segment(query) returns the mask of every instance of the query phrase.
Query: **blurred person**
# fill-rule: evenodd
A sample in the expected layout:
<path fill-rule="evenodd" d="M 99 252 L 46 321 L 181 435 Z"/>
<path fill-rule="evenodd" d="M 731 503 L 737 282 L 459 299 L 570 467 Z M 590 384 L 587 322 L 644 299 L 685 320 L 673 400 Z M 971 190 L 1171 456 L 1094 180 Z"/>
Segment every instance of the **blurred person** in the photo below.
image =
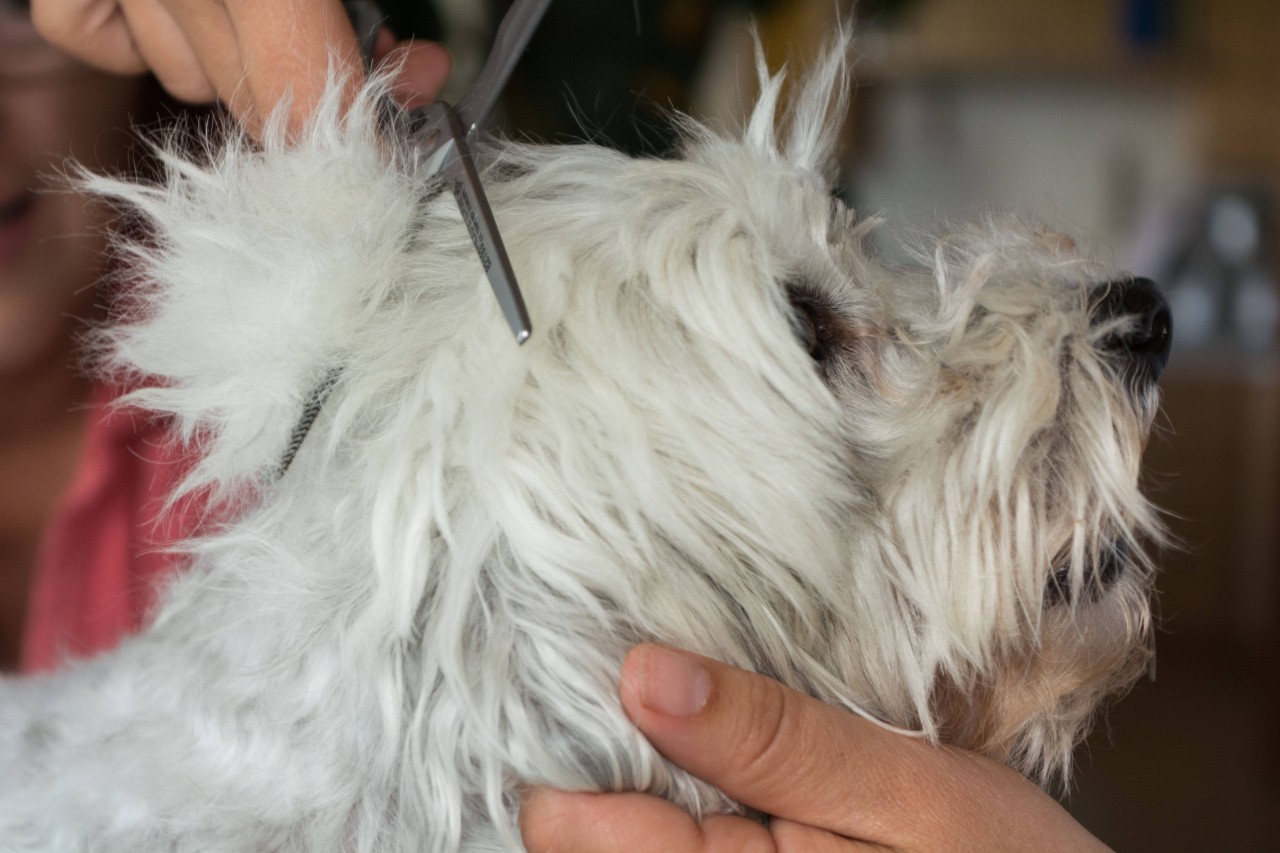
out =
<path fill-rule="evenodd" d="M 104 406 L 112 392 L 87 380 L 77 348 L 77 335 L 105 310 L 96 282 L 103 270 L 102 209 L 79 196 L 51 189 L 69 156 L 95 170 L 119 170 L 130 155 L 129 119 L 147 106 L 146 78 L 112 76 L 73 60 L 39 39 L 24 8 L 8 2 L 0 7 L 0 667 L 42 669 L 52 666 L 60 653 L 86 654 L 112 645 L 121 634 L 137 627 L 149 581 L 168 565 L 142 537 L 144 506 L 163 489 L 167 462 L 151 451 L 154 429 L 108 413 Z"/>
<path fill-rule="evenodd" d="M 56 30 L 77 46 L 72 52 L 103 67 L 87 65 L 41 38 L 33 23 L 43 9 L 7 0 L 0 7 L 0 485 L 0 669 L 49 670 L 66 656 L 82 656 L 105 650 L 139 627 L 159 580 L 177 561 L 164 547 L 191 532 L 195 513 L 180 513 L 157 525 L 164 497 L 181 470 L 175 451 L 165 445 L 163 427 L 108 407 L 116 391 L 88 380 L 78 341 L 88 324 L 105 317 L 103 209 L 57 186 L 57 176 L 71 159 L 95 172 L 122 170 L 134 159 L 130 121 L 155 112 L 154 84 L 140 74 L 153 65 L 159 79 L 176 97 L 199 101 L 223 98 L 249 128 L 257 127 L 275 99 L 293 92 L 293 117 L 305 116 L 309 94 L 323 87 L 328 64 L 306 63 L 306 55 L 325 57 L 332 46 L 346 47 L 347 75 L 357 81 L 360 70 L 354 35 L 338 2 L 308 4 L 333 13 L 345 27 L 298 43 L 273 20 L 278 4 L 253 5 L 246 30 L 279 46 L 270 58 L 238 73 L 221 64 L 207 72 L 226 86 L 206 81 L 204 68 L 182 66 L 212 41 L 225 48 L 227 33 L 202 25 L 197 38 L 168 40 L 167 24 L 142 16 L 143 33 L 157 33 L 158 42 L 122 29 L 126 13 L 112 4 L 62 4 L 54 11 L 85 27 Z M 406 101 L 426 100 L 448 73 L 448 56 L 436 45 L 420 45 L 397 54 Z M 386 59 L 397 45 L 388 30 L 380 34 L 376 56 Z M 258 101 L 245 95 L 265 90 Z M 123 51 L 113 61 L 112 45 Z"/>
<path fill-rule="evenodd" d="M 621 849 L 670 853 L 742 850 L 1105 850 L 1040 789 L 1007 768 L 976 755 L 901 736 L 788 690 L 772 680 L 674 650 L 641 645 L 623 663 L 620 698 L 629 716 L 663 754 L 761 812 L 775 816 L 769 824 L 724 815 L 699 824 L 667 802 L 640 793 L 592 794 L 531 790 L 524 805 L 523 830 L 529 850 L 580 853 Z M 37 41 L 26 23 L 7 11 L 4 30 L 0 189 L 0 434 L 0 483 L 23 485 L 0 492 L 5 589 L 0 595 L 11 663 L 16 623 L 41 535 L 60 496 L 74 480 L 111 480 L 111 473 L 74 463 L 91 443 L 98 410 L 80 408 L 96 394 L 76 370 L 72 329 L 97 311 L 92 284 L 100 268 L 101 238 L 88 236 L 94 208 L 75 198 L 51 202 L 30 192 L 37 174 L 59 163 L 69 149 L 96 168 L 111 167 L 124 152 L 103 144 L 99 132 L 126 117 L 137 81 L 109 78 L 84 69 Z M 354 41 L 334 2 L 294 0 L 272 4 L 170 0 L 154 3 L 36 0 L 37 20 L 51 39 L 82 58 L 114 72 L 136 72 L 150 67 L 178 98 L 223 100 L 252 132 L 284 92 L 292 92 L 290 122 L 299 127 L 326 78 L 330 50 L 354 65 Z M 447 58 L 428 48 L 424 62 L 405 53 L 404 100 L 428 98 L 447 70 Z M 14 127 L 45 111 L 62 119 L 43 136 L 20 140 Z M 78 529 L 82 552 L 95 557 L 119 544 Z M 145 469 L 174 468 L 144 439 L 149 455 L 120 454 Z M 24 657 L 29 669 L 52 664 L 53 646 Z M 146 501 L 136 479 L 124 492 L 135 509 Z M 116 587 L 109 597 L 140 588 L 139 578 Z M 84 78 L 79 85 L 54 84 L 64 73 Z M 52 243 L 63 248 L 38 258 L 38 248 Z M 26 68 L 13 59 L 40 57 Z M 383 36 L 379 50 L 388 53 L 392 44 Z"/>

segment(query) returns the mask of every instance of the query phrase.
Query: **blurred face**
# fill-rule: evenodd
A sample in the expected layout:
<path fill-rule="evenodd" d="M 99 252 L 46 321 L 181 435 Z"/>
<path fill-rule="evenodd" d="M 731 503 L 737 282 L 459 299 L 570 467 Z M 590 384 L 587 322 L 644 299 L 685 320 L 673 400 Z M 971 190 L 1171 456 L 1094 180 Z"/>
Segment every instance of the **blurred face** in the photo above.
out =
<path fill-rule="evenodd" d="M 124 129 L 140 89 L 139 79 L 108 76 L 79 64 L 39 40 L 26 14 L 0 4 L 0 379 L 18 377 L 55 357 L 64 359 L 79 319 L 94 307 L 94 283 L 102 268 L 103 239 L 97 232 L 95 206 L 61 188 L 56 177 L 70 157 L 98 171 L 119 166 L 127 150 L 129 135 Z"/>

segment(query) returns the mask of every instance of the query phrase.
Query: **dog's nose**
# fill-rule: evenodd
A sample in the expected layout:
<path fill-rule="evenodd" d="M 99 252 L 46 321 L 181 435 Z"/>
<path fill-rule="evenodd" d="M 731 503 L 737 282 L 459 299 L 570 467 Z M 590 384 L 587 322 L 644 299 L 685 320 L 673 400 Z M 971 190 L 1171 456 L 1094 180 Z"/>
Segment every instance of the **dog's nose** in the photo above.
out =
<path fill-rule="evenodd" d="M 1158 378 L 1168 361 L 1172 339 L 1172 323 L 1170 309 L 1160 290 L 1151 279 L 1137 277 L 1111 282 L 1100 286 L 1101 297 L 1093 304 L 1092 319 L 1095 324 L 1128 317 L 1133 320 L 1104 342 L 1105 348 L 1127 359 L 1139 375 L 1153 382 Z"/>

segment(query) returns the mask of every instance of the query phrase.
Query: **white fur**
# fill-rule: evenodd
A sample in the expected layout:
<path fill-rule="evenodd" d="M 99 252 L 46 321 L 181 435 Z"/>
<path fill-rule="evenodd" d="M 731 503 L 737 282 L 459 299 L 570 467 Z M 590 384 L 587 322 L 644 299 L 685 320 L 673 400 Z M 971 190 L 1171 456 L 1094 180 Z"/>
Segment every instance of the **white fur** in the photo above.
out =
<path fill-rule="evenodd" d="M 994 219 L 936 238 L 916 268 L 885 269 L 862 246 L 875 221 L 857 219 L 826 192 L 847 81 L 842 40 L 801 88 L 785 131 L 775 134 L 781 77 L 770 78 L 741 138 L 723 138 L 693 124 L 682 159 L 636 160 L 593 146 L 543 147 L 497 142 L 483 151 L 487 189 L 535 323 L 527 346 L 513 344 L 450 196 L 424 199 L 421 166 L 410 151 L 389 151 L 374 137 L 381 80 L 343 117 L 336 88 L 303 138 L 288 146 L 276 124 L 260 147 L 240 140 L 203 166 L 170 154 L 163 185 L 95 184 L 152 222 L 156 239 L 129 249 L 149 277 L 126 321 L 109 331 L 109 368 L 147 380 L 130 402 L 169 416 L 202 459 L 184 488 L 209 493 L 232 521 L 189 546 L 192 566 L 171 583 L 150 628 L 113 653 L 44 678 L 0 683 L 0 848 L 48 851 L 519 850 L 514 821 L 518 785 L 659 792 L 698 814 L 736 808 L 724 796 L 664 762 L 629 725 L 616 699 L 617 666 L 632 643 L 657 639 L 750 668 L 861 714 L 983 750 L 1034 775 L 1063 771 L 1099 700 L 1137 674 L 1147 645 L 1147 572 L 1141 559 L 1095 601 L 1084 595 L 1084 565 L 1105 543 L 1154 533 L 1154 515 L 1137 489 L 1138 462 L 1156 402 L 1150 388 L 1135 394 L 1101 350 L 1088 302 L 1109 271 L 1046 242 L 1021 222 Z M 839 325 L 841 348 L 819 369 L 796 339 L 795 287 L 817 294 Z M 309 394 L 336 368 L 340 378 L 291 470 L 270 481 Z M 1073 558 L 1074 603 L 1045 608 L 1045 587 L 1062 553 Z"/>

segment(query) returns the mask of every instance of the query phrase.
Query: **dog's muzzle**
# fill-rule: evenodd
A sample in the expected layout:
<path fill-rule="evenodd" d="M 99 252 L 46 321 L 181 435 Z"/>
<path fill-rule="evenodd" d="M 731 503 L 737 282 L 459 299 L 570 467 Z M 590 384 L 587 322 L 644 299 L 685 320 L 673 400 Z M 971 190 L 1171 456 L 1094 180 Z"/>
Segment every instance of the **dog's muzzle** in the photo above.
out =
<path fill-rule="evenodd" d="M 1159 377 L 1168 361 L 1172 340 L 1172 321 L 1169 306 L 1156 284 L 1147 278 L 1136 277 L 1112 282 L 1101 286 L 1102 297 L 1092 307 L 1092 323 L 1100 324 L 1128 317 L 1133 321 L 1104 341 L 1103 347 L 1125 361 L 1125 370 L 1140 386 L 1154 383 Z"/>

